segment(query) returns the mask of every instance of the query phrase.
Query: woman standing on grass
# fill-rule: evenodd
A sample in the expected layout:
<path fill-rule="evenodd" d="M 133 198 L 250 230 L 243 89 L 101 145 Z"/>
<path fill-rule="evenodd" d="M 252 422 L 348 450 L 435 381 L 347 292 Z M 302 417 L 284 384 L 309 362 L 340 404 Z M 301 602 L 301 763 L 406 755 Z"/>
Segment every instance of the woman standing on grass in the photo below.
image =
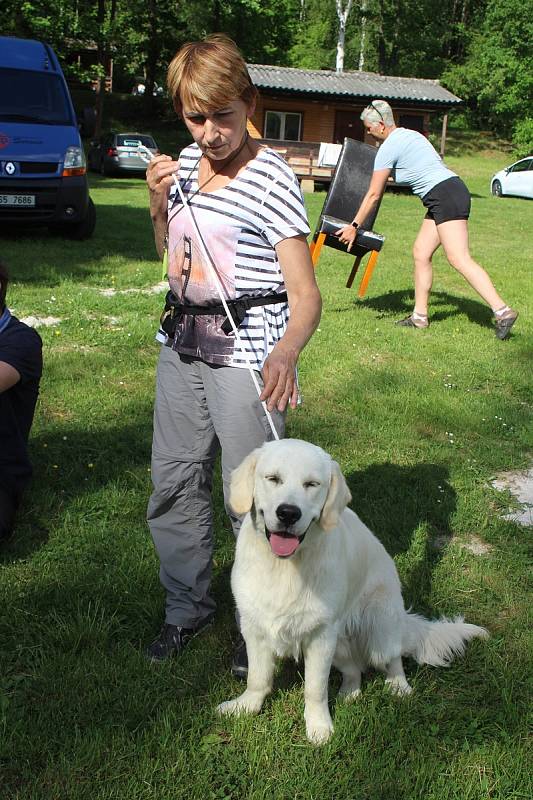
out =
<path fill-rule="evenodd" d="M 470 255 L 468 239 L 468 221 L 471 203 L 469 191 L 462 180 L 445 166 L 430 142 L 419 132 L 396 127 L 391 106 L 385 100 L 375 100 L 362 111 L 361 117 L 369 135 L 382 143 L 376 156 L 373 174 L 369 188 L 351 224 L 337 231 L 340 240 L 351 248 L 355 239 L 357 229 L 381 198 L 391 172 L 397 184 L 408 185 L 420 197 L 427 211 L 413 248 L 414 263 L 415 305 L 412 314 L 396 323 L 402 326 L 425 328 L 429 327 L 428 304 L 433 279 L 432 256 L 441 244 L 450 264 L 456 269 L 491 308 L 494 315 L 496 337 L 505 340 L 519 314 L 507 305 L 497 292 L 488 274 Z"/>
<path fill-rule="evenodd" d="M 216 605 L 209 593 L 212 563 L 212 478 L 216 454 L 221 448 L 224 497 L 235 535 L 241 522 L 227 507 L 230 474 L 251 450 L 273 437 L 241 351 L 220 307 L 220 300 L 198 235 L 212 258 L 227 299 L 252 298 L 252 307 L 246 308 L 238 330 L 262 388 L 261 400 L 265 400 L 279 435 L 283 435 L 286 406 L 297 406 L 296 364 L 300 353 L 319 323 L 321 303 L 306 240 L 309 229 L 298 181 L 281 156 L 248 137 L 247 120 L 254 113 L 257 93 L 235 43 L 219 34 L 202 41 L 184 45 L 168 67 L 168 86 L 175 107 L 195 141 L 183 150 L 177 162 L 165 154 L 152 159 L 147 171 L 151 214 L 159 256 L 168 246 L 168 275 L 174 303 L 180 304 L 175 327 L 162 347 L 158 368 L 152 456 L 153 492 L 148 505 L 148 521 L 161 564 L 160 579 L 167 592 L 165 625 L 146 653 L 150 659 L 160 661 L 178 653 L 213 617 Z M 247 663 L 243 641 L 239 641 L 232 668 L 235 674 L 246 677 Z M 198 230 L 181 202 L 173 177 L 177 174 L 183 194 L 196 222 Z"/>

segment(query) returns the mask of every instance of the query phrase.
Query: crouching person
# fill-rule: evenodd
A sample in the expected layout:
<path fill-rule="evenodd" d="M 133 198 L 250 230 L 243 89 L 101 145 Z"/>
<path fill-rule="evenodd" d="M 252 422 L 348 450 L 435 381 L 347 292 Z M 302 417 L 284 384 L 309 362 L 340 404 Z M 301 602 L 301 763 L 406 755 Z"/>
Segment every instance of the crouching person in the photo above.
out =
<path fill-rule="evenodd" d="M 42 371 L 42 342 L 38 333 L 12 315 L 6 305 L 6 295 L 9 279 L 7 266 L 0 261 L 0 540 L 10 536 L 23 491 L 29 482 L 32 472 L 27 449 L 29 433 L 32 425 Z"/>

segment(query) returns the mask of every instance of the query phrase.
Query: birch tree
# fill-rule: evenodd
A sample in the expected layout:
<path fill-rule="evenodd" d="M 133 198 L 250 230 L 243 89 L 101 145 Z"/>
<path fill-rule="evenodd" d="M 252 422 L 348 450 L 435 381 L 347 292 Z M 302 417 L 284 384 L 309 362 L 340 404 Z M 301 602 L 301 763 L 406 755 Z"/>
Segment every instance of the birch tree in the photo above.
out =
<path fill-rule="evenodd" d="M 336 0 L 336 10 L 339 23 L 337 44 L 336 67 L 336 72 L 342 72 L 344 67 L 344 63 L 345 41 L 347 20 L 351 10 L 352 4 L 352 0 L 348 0 L 344 8 L 343 5 L 342 0 Z"/>
<path fill-rule="evenodd" d="M 367 0 L 362 0 L 361 5 L 361 35 L 359 51 L 358 70 L 361 71 L 364 69 L 365 57 L 366 28 L 367 18 L 366 14 L 367 10 Z"/>

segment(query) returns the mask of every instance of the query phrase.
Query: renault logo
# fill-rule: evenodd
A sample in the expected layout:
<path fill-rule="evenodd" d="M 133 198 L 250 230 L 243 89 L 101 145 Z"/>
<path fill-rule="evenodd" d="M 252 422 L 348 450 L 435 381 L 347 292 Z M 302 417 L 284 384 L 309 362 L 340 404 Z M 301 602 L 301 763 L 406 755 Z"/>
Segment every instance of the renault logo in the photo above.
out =
<path fill-rule="evenodd" d="M 14 163 L 9 161 L 5 163 L 5 173 L 9 175 L 13 175 L 16 171 L 16 167 Z"/>

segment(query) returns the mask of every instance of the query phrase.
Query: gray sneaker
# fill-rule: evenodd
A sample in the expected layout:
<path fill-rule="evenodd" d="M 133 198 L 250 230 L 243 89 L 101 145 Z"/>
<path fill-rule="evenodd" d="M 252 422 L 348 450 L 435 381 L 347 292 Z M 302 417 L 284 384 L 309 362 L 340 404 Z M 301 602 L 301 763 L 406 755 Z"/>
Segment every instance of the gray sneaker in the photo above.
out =
<path fill-rule="evenodd" d="M 498 339 L 502 340 L 506 338 L 509 334 L 513 325 L 518 317 L 518 313 L 512 309 L 510 307 L 503 315 L 494 317 L 495 329 L 495 334 Z"/>
<path fill-rule="evenodd" d="M 429 327 L 429 321 L 427 317 L 421 318 L 415 318 L 412 314 L 404 318 L 396 321 L 395 324 L 402 327 L 412 327 L 420 329 L 424 329 Z"/>

